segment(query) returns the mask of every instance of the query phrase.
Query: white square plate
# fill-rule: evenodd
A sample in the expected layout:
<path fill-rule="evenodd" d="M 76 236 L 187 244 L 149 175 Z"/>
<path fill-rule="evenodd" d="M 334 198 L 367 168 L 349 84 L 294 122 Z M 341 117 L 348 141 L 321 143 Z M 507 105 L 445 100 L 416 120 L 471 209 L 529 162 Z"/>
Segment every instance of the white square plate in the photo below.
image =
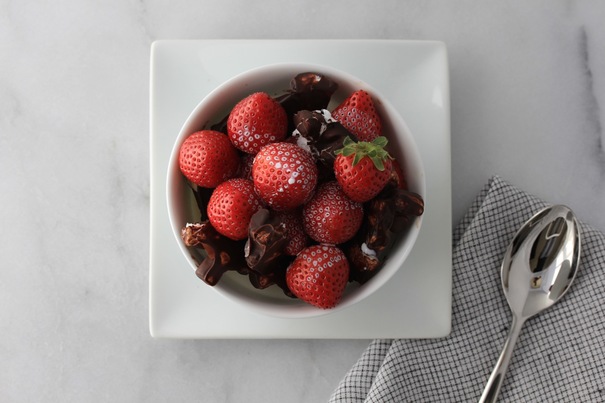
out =
<path fill-rule="evenodd" d="M 177 40 L 153 42 L 151 52 L 150 103 L 150 147 L 151 201 L 150 234 L 150 332 L 153 337 L 172 338 L 435 338 L 448 335 L 451 327 L 451 281 L 452 257 L 449 75 L 446 48 L 442 42 L 389 40 Z M 233 303 L 199 280 L 180 252 L 169 225 L 166 201 L 166 178 L 169 155 L 182 125 L 192 110 L 212 89 L 233 76 L 252 68 L 277 62 L 299 62 L 331 66 L 359 77 L 385 96 L 398 109 L 414 136 L 423 159 L 426 173 L 426 210 L 421 230 L 415 246 L 404 265 L 383 288 L 365 300 L 348 308 L 315 318 L 285 319 L 263 316 Z"/>

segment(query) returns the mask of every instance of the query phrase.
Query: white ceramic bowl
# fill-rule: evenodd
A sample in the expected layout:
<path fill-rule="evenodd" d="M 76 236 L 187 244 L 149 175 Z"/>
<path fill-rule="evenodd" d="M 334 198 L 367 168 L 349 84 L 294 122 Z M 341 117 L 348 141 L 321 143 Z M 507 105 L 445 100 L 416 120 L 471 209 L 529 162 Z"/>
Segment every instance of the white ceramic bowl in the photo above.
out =
<path fill-rule="evenodd" d="M 281 95 L 288 89 L 291 79 L 299 73 L 311 71 L 324 74 L 339 84 L 328 108 L 331 110 L 356 90 L 363 89 L 372 95 L 383 124 L 383 133 L 389 140 L 389 151 L 402 164 L 410 190 L 426 198 L 424 169 L 414 138 L 401 116 L 377 91 L 361 80 L 347 73 L 325 66 L 295 63 L 286 63 L 263 66 L 240 74 L 222 84 L 204 98 L 192 112 L 184 124 L 175 142 L 170 158 L 167 176 L 167 200 L 169 220 L 177 242 L 194 272 L 198 265 L 192 254 L 200 253 L 185 246 L 180 236 L 181 229 L 185 224 L 194 220 L 197 207 L 192 193 L 179 169 L 178 162 L 179 149 L 186 137 L 196 131 L 207 128 L 224 117 L 239 100 L 254 92 L 263 91 L 273 95 Z M 300 300 L 287 297 L 279 287 L 272 286 L 262 290 L 254 289 L 247 277 L 234 272 L 226 272 L 214 289 L 229 299 L 257 312 L 277 317 L 292 318 L 319 316 L 347 308 L 369 296 L 381 288 L 403 264 L 412 249 L 421 227 L 422 215 L 397 242 L 381 270 L 366 284 L 349 283 L 342 299 L 337 307 L 327 310 L 319 309 Z M 193 275 L 191 281 L 201 281 Z"/>

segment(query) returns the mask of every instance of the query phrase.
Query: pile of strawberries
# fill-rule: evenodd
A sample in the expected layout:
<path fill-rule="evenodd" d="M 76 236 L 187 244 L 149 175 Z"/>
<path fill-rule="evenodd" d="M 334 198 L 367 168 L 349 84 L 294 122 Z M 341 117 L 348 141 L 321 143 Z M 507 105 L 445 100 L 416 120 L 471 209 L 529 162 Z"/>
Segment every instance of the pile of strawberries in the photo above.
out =
<path fill-rule="evenodd" d="M 283 240 L 279 245 L 270 244 L 271 231 L 262 232 L 261 241 L 266 260 L 277 254 L 291 256 L 286 267 L 276 268 L 284 273 L 285 284 L 281 284 L 286 292 L 320 308 L 332 308 L 339 303 L 349 279 L 349 261 L 339 246 L 352 239 L 360 229 L 364 216 L 364 204 L 377 196 L 395 174 L 403 181 L 402 174 L 385 148 L 387 140 L 382 134 L 382 125 L 371 97 L 367 92 L 360 90 L 355 92 L 331 112 L 321 111 L 331 121 L 338 121 L 351 135 L 344 138 L 333 152 L 333 171 L 328 175 L 322 173 L 316 156 L 290 132 L 292 124 L 284 106 L 268 94 L 261 92 L 251 94 L 235 105 L 228 116 L 222 132 L 217 130 L 202 130 L 190 135 L 180 147 L 179 164 L 181 171 L 194 188 L 209 189 L 209 198 L 200 205 L 203 217 L 208 219 L 199 227 L 205 231 L 198 245 L 204 247 L 212 260 L 228 266 L 236 261 L 242 266 L 242 256 L 233 256 L 232 248 L 241 248 L 244 260 L 249 257 L 251 233 L 267 223 L 252 224 L 253 218 L 263 209 L 263 217 L 273 216 L 273 225 L 281 231 Z M 265 269 L 248 263 L 249 268 L 236 266 L 229 268 L 245 274 L 255 274 L 253 284 L 267 278 Z M 207 283 L 217 283 L 220 274 L 204 278 Z M 218 246 L 218 238 L 226 238 L 227 246 Z M 193 227 L 191 223 L 183 231 L 183 235 L 189 228 L 189 236 Z M 271 281 L 279 284 L 272 274 Z"/>

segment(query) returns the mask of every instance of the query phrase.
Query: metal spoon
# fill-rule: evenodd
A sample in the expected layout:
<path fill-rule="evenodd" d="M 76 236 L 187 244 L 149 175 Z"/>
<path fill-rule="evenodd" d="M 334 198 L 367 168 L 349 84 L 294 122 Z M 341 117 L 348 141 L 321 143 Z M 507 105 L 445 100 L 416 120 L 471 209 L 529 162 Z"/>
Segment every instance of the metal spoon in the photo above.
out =
<path fill-rule="evenodd" d="M 553 305 L 567 292 L 577 272 L 580 254 L 580 239 L 579 226 L 573 212 L 566 206 L 557 205 L 541 210 L 526 222 L 517 232 L 508 247 L 501 268 L 501 277 L 503 290 L 513 315 L 509 333 L 500 356 L 479 401 L 480 403 L 496 401 L 517 340 L 522 327 L 526 320 Z"/>

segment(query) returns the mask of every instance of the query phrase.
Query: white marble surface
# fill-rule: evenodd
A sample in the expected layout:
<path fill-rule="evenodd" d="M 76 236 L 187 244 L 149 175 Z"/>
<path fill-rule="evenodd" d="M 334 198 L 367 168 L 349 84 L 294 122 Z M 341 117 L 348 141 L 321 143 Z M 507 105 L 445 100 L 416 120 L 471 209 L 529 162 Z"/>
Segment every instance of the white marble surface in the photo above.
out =
<path fill-rule="evenodd" d="M 148 334 L 149 192 L 149 50 L 153 39 L 262 38 L 327 38 L 436 39 L 447 43 L 450 63 L 452 105 L 453 217 L 457 222 L 483 184 L 493 173 L 547 200 L 570 205 L 582 219 L 605 232 L 605 23 L 605 3 L 597 1 L 482 2 L 478 1 L 389 1 L 375 2 L 351 1 L 301 2 L 225 0 L 221 1 L 126 1 L 84 2 L 72 0 L 19 2 L 0 0 L 0 224 L 0 324 L 0 402 L 134 402 L 194 401 L 215 402 L 323 402 L 369 341 L 154 340 Z"/>

